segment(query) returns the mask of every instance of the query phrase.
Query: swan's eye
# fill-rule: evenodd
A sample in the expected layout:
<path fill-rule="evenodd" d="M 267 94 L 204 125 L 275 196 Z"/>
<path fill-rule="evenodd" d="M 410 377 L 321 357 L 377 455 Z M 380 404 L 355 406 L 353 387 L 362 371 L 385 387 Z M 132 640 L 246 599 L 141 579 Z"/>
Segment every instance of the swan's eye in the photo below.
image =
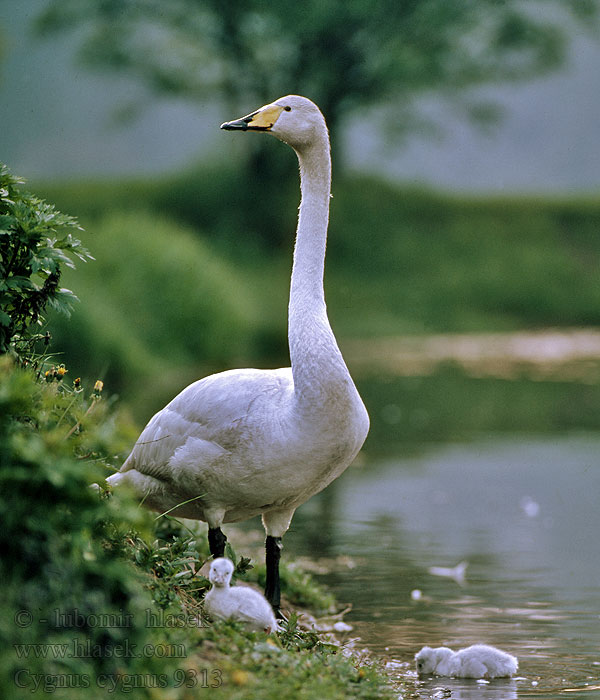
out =
<path fill-rule="evenodd" d="M 285 105 L 283 109 L 286 111 L 291 111 L 291 107 L 289 105 Z"/>

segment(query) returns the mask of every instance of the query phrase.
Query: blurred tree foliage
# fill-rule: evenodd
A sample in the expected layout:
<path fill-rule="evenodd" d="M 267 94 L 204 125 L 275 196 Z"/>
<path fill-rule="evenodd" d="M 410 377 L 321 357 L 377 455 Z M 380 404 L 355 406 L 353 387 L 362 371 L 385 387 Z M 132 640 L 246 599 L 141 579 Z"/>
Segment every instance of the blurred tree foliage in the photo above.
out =
<path fill-rule="evenodd" d="M 305 94 L 320 105 L 333 132 L 347 114 L 359 108 L 384 104 L 394 109 L 394 124 L 410 126 L 414 99 L 425 91 L 440 91 L 453 96 L 467 88 L 488 82 L 522 79 L 556 67 L 562 62 L 569 34 L 567 16 L 587 26 L 598 14 L 597 0 L 380 0 L 371 3 L 365 0 L 311 0 L 301 3 L 291 0 L 266 3 L 261 0 L 225 3 L 215 0 L 52 0 L 36 22 L 43 32 L 80 28 L 81 58 L 90 66 L 126 71 L 139 77 L 155 92 L 204 100 L 224 97 L 233 110 L 249 109 L 287 93 Z M 489 111 L 474 105 L 478 115 Z"/>
<path fill-rule="evenodd" d="M 497 119 L 498 110 L 468 89 L 493 81 L 520 80 L 556 68 L 563 61 L 570 31 L 576 26 L 591 26 L 598 13 L 598 0 L 380 0 L 371 3 L 365 0 L 308 0 L 302 3 L 290 0 L 267 3 L 257 0 L 225 3 L 209 0 L 51 0 L 35 24 L 44 36 L 64 29 L 75 32 L 80 48 L 80 59 L 90 67 L 135 75 L 155 95 L 182 97 L 200 102 L 218 99 L 225 103 L 225 118 L 233 118 L 289 92 L 307 95 L 321 107 L 331 131 L 336 172 L 340 172 L 340 126 L 350 115 L 376 106 L 369 114 L 370 130 L 378 125 L 397 134 L 431 125 L 419 110 L 418 97 L 428 93 L 444 94 L 457 108 L 482 121 Z M 254 228 L 265 243 L 282 245 L 290 236 L 281 224 L 282 183 L 290 181 L 292 154 L 265 139 L 240 137 L 249 159 L 242 169 L 261 175 L 248 179 L 238 193 L 238 207 L 260 224 Z"/>

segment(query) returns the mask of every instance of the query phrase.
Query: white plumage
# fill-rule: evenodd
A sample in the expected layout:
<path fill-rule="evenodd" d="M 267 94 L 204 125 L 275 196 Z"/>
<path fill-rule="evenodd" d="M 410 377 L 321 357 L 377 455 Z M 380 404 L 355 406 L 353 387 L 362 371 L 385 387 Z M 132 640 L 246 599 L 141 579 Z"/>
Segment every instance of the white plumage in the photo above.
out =
<path fill-rule="evenodd" d="M 465 678 L 490 679 L 501 677 L 510 677 L 518 670 L 518 660 L 513 656 L 492 646 L 480 644 L 476 644 L 455 652 L 446 647 L 432 648 L 425 646 L 415 656 L 417 671 L 419 675 L 451 676 Z"/>
<path fill-rule="evenodd" d="M 252 631 L 263 631 L 269 634 L 274 632 L 279 628 L 270 604 L 260 593 L 248 587 L 238 586 L 231 587 L 230 583 L 234 568 L 233 563 L 228 558 L 217 558 L 211 564 L 209 578 L 213 588 L 205 595 L 204 604 L 205 611 L 213 618 L 226 619 L 244 622 Z"/>
<path fill-rule="evenodd" d="M 226 129 L 268 131 L 295 149 L 300 163 L 301 197 L 288 311 L 288 337 L 292 367 L 273 370 L 239 369 L 212 375 L 187 387 L 148 423 L 120 471 L 107 480 L 112 486 L 125 481 L 135 489 L 146 506 L 160 512 L 171 511 L 174 515 L 207 521 L 212 555 L 223 556 L 225 537 L 220 529 L 222 523 L 240 521 L 261 514 L 267 537 L 267 597 L 276 609 L 279 604 L 278 565 L 282 540 L 297 507 L 338 477 L 352 462 L 366 438 L 370 420 L 341 355 L 327 317 L 323 288 L 324 263 L 329 209 L 331 169 L 328 131 L 319 109 L 305 97 L 287 96 L 241 119 L 221 125 Z"/>

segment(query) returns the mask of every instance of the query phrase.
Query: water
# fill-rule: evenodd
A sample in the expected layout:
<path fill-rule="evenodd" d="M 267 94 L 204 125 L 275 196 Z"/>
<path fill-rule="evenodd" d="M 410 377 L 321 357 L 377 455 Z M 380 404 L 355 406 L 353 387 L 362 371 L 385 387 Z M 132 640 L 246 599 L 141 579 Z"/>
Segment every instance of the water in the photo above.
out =
<path fill-rule="evenodd" d="M 536 437 L 520 435 L 484 438 L 468 442 L 425 446 L 418 454 L 373 458 L 350 470 L 331 487 L 299 509 L 285 544 L 293 551 L 327 556 L 350 555 L 353 563 L 337 567 L 324 578 L 341 601 L 351 602 L 354 610 L 347 616 L 362 644 L 388 661 L 393 673 L 414 685 L 416 697 L 481 698 L 487 700 L 533 697 L 556 698 L 600 697 L 600 432 L 564 436 L 558 433 Z M 520 667 L 517 678 L 483 684 L 473 680 L 439 678 L 418 682 L 413 671 L 413 656 L 423 645 L 461 648 L 474 643 L 489 643 L 518 656 Z M 453 567 L 461 561 L 469 562 L 464 583 L 429 573 L 430 567 Z"/>

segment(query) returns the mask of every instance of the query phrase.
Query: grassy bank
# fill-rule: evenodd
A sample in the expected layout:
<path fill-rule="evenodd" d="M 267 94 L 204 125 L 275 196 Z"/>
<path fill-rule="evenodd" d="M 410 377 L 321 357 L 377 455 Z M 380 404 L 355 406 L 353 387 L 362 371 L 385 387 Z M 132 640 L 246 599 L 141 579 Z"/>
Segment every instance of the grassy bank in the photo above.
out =
<path fill-rule="evenodd" d="M 282 568 L 284 605 L 290 612 L 289 622 L 273 637 L 248 632 L 241 624 L 207 620 L 201 602 L 209 584 L 199 571 L 209 556 L 205 526 L 147 513 L 122 489 L 107 497 L 89 488 L 90 482 L 99 481 L 121 462 L 130 436 L 130 423 L 93 390 L 70 382 L 65 374 L 50 381 L 36 379 L 33 373 L 16 369 L 5 356 L 0 364 L 0 469 L 3 559 L 0 567 L 3 583 L 0 668 L 4 698 L 57 692 L 61 698 L 102 697 L 114 692 L 133 693 L 132 697 L 176 699 L 197 697 L 205 692 L 224 700 L 243 698 L 393 698 L 387 678 L 376 666 L 342 648 L 338 641 L 299 622 L 299 608 L 330 616 L 337 611 L 331 595 L 290 562 Z M 228 550 L 237 567 L 237 578 L 255 585 L 263 583 L 264 571 L 253 547 L 229 532 L 244 558 Z"/>

